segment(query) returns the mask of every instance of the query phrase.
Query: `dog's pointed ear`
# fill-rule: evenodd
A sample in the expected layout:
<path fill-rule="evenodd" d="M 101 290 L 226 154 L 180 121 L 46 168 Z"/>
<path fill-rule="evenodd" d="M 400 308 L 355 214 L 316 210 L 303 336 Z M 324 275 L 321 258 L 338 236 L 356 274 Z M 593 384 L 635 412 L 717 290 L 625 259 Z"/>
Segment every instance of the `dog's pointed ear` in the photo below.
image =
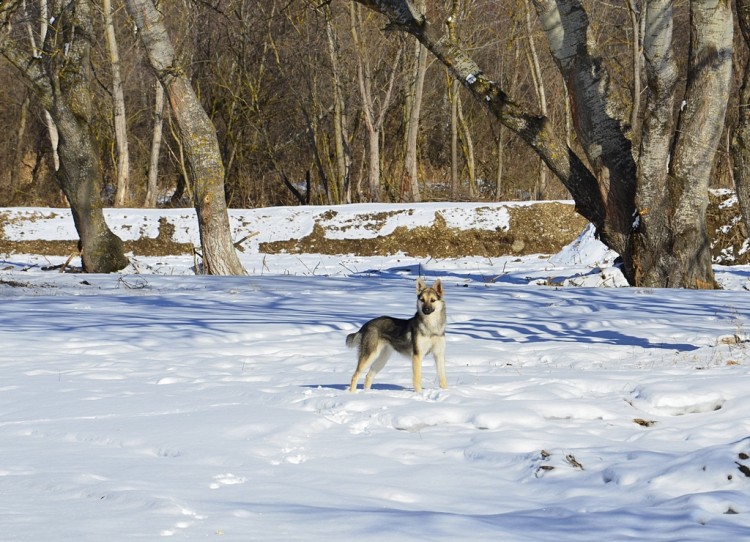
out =
<path fill-rule="evenodd" d="M 444 290 L 443 285 L 440 279 L 438 279 L 434 282 L 433 287 L 441 299 L 444 295 Z"/>
<path fill-rule="evenodd" d="M 416 286 L 416 290 L 418 294 L 425 290 L 428 287 L 421 277 L 418 277 Z"/>

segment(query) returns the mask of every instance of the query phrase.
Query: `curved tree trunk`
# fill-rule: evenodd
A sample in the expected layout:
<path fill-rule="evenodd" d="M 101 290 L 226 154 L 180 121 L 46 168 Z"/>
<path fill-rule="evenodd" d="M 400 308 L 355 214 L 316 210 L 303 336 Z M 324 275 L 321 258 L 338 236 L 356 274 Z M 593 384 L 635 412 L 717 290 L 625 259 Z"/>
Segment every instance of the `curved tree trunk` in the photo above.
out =
<path fill-rule="evenodd" d="M 631 268 L 631 257 L 629 239 L 632 229 L 636 183 L 636 165 L 632 155 L 630 141 L 625 137 L 621 119 L 615 117 L 609 92 L 608 74 L 596 52 L 587 14 L 579 0 L 533 0 L 552 54 L 565 82 L 572 105 L 573 119 L 576 133 L 597 179 L 605 207 L 605 238 L 612 240 L 610 246 L 622 256 L 626 271 Z"/>
<path fill-rule="evenodd" d="M 175 64 L 175 54 L 161 14 L 150 0 L 126 0 L 126 6 L 139 30 L 151 64 L 164 88 L 171 106 L 187 161 L 189 179 L 193 186 L 194 205 L 197 212 L 205 273 L 215 275 L 241 275 L 246 274 L 233 245 L 224 191 L 224 170 L 214 126 L 199 102 L 187 76 L 181 68 Z"/>
<path fill-rule="evenodd" d="M 553 173 L 558 177 L 574 198 L 578 212 L 596 226 L 601 238 L 614 250 L 624 252 L 627 247 L 627 238 L 611 235 L 605 223 L 606 216 L 604 202 L 596 179 L 582 161 L 554 131 L 547 118 L 529 113 L 509 98 L 498 84 L 485 74 L 466 53 L 415 9 L 409 0 L 356 0 L 357 2 L 386 16 L 390 22 L 389 28 L 411 33 L 428 49 L 471 94 L 488 108 L 492 116 L 516 134 L 539 154 Z"/>
<path fill-rule="evenodd" d="M 731 82 L 732 30 L 731 3 L 720 0 L 691 0 L 691 38 L 685 100 L 676 131 L 669 112 L 674 98 L 671 50 L 671 2 L 656 0 L 649 3 L 646 41 L 651 39 L 646 55 L 649 66 L 650 101 L 641 152 L 644 159 L 638 170 L 622 120 L 611 113 L 617 109 L 608 92 L 608 74 L 601 60 L 595 54 L 595 43 L 584 7 L 579 0 L 533 0 L 552 52 L 571 98 L 575 130 L 594 174 L 552 129 L 547 118 L 531 114 L 510 100 L 496 83 L 485 76 L 476 64 L 453 40 L 437 31 L 410 0 L 356 0 L 390 18 L 389 28 L 414 34 L 494 116 L 531 146 L 571 193 L 578 212 L 594 224 L 602 241 L 622 256 L 624 274 L 631 285 L 701 288 L 715 287 L 705 215 L 708 198 L 708 181 L 724 120 Z"/>
<path fill-rule="evenodd" d="M 43 63 L 24 57 L 22 48 L 10 43 L 3 44 L 2 52 L 21 72 L 31 85 L 42 106 L 48 111 L 59 133 L 59 151 L 60 167 L 57 176 L 63 191 L 69 203 L 80 240 L 81 259 L 84 272 L 105 273 L 119 271 L 130 263 L 124 253 L 122 241 L 108 227 L 104 218 L 101 194 L 102 172 L 96 140 L 91 132 L 90 119 L 92 106 L 90 88 L 90 54 L 92 31 L 91 7 L 88 0 L 79 0 L 68 5 L 55 4 L 51 10 L 52 20 L 45 38 Z"/>

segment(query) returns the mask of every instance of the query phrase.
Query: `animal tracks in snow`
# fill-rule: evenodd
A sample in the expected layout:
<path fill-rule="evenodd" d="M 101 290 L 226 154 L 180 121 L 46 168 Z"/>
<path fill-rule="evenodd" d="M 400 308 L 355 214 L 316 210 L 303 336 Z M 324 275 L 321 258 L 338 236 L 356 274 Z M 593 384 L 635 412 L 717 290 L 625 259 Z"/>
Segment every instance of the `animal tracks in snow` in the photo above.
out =
<path fill-rule="evenodd" d="M 244 484 L 246 481 L 246 477 L 236 476 L 231 473 L 225 473 L 218 475 L 214 476 L 214 481 L 209 485 L 210 489 L 218 489 L 224 486 L 240 484 Z"/>

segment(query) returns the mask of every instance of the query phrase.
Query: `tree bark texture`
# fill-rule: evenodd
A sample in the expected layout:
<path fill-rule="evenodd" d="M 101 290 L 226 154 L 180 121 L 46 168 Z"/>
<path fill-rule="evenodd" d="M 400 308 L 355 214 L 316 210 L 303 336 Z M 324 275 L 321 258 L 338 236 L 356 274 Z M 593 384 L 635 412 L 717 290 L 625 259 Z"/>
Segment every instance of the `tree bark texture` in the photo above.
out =
<path fill-rule="evenodd" d="M 415 40 L 415 51 L 410 89 L 406 100 L 408 105 L 406 115 L 406 122 L 407 126 L 405 142 L 404 175 L 405 184 L 410 193 L 410 200 L 414 202 L 421 202 L 421 197 L 419 187 L 418 170 L 418 139 L 427 62 L 427 52 L 423 45 Z"/>
<path fill-rule="evenodd" d="M 147 191 L 144 205 L 147 207 L 157 207 L 158 185 L 159 159 L 161 146 L 163 127 L 164 99 L 164 90 L 160 82 L 157 80 L 155 85 L 154 110 L 153 126 L 147 183 Z"/>
<path fill-rule="evenodd" d="M 672 49 L 673 29 L 672 0 L 650 0 L 644 15 L 646 22 L 643 44 L 647 82 L 646 110 L 641 137 L 638 167 L 638 184 L 636 196 L 636 212 L 633 217 L 634 235 L 633 239 L 634 269 L 633 284 L 659 284 L 667 282 L 669 270 L 660 268 L 659 260 L 669 240 L 669 211 L 668 170 L 675 123 L 674 107 L 679 73 Z"/>
<path fill-rule="evenodd" d="M 122 241 L 108 227 L 104 218 L 101 194 L 102 172 L 97 144 L 90 127 L 92 103 L 90 88 L 90 53 L 93 27 L 90 2 L 86 0 L 80 0 L 74 3 L 54 2 L 51 11 L 52 16 L 40 57 L 29 58 L 24 56 L 24 48 L 9 42 L 2 43 L 2 53 L 23 75 L 54 122 L 59 136 L 58 150 L 60 162 L 58 180 L 69 203 L 79 237 L 79 246 L 83 271 L 93 273 L 106 273 L 119 271 L 130 263 L 124 253 Z"/>
<path fill-rule="evenodd" d="M 334 111 L 333 119 L 336 181 L 336 197 L 338 202 L 347 203 L 352 203 L 351 184 L 351 177 L 352 159 L 347 126 L 347 116 L 343 88 L 342 76 L 339 58 L 340 54 L 338 40 L 332 23 L 330 6 L 326 6 L 326 29 L 331 66 L 333 89 Z"/>
<path fill-rule="evenodd" d="M 743 82 L 740 90 L 738 123 L 733 133 L 730 150 L 732 159 L 735 187 L 746 230 L 746 237 L 750 232 L 750 59 L 744 64 Z M 739 24 L 745 45 L 750 47 L 750 0 L 737 0 L 736 4 Z"/>
<path fill-rule="evenodd" d="M 166 92 L 177 126 L 177 131 L 186 157 L 189 180 L 193 186 L 193 197 L 198 219 L 205 274 L 218 275 L 244 275 L 245 271 L 240 262 L 232 242 L 229 220 L 224 191 L 224 170 L 214 126 L 199 102 L 186 74 L 175 62 L 175 54 L 162 16 L 151 0 L 126 0 L 126 6 L 140 32 L 150 63 Z"/>
<path fill-rule="evenodd" d="M 731 87 L 733 43 L 733 15 L 731 2 L 723 0 L 692 0 L 690 21 L 691 35 L 687 87 L 676 130 L 676 136 L 670 167 L 670 200 L 674 211 L 670 230 L 673 240 L 672 260 L 663 265 L 671 270 L 667 286 L 681 286 L 699 288 L 712 288 L 716 286 L 713 273 L 709 239 L 705 222 L 710 176 L 715 156 L 721 137 Z"/>
<path fill-rule="evenodd" d="M 116 186 L 114 203 L 116 207 L 121 207 L 126 205 L 129 192 L 130 173 L 130 164 L 125 103 L 122 79 L 120 71 L 120 59 L 113 17 L 111 0 L 102 0 L 102 7 L 105 19 L 105 32 L 112 77 L 112 90 L 113 120 L 117 152 L 116 157 Z"/>

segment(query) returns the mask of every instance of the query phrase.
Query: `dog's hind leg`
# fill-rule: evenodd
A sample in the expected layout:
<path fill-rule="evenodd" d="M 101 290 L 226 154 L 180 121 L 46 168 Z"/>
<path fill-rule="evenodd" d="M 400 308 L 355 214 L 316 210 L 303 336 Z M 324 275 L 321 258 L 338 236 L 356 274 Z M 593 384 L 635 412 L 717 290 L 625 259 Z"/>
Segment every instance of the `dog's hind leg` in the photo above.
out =
<path fill-rule="evenodd" d="M 392 352 L 392 348 L 385 346 L 381 348 L 380 352 L 372 365 L 365 378 L 364 389 L 367 390 L 371 389 L 373 379 L 379 371 L 380 371 L 384 368 Z"/>
<path fill-rule="evenodd" d="M 360 351 L 357 367 L 352 377 L 352 378 L 349 390 L 352 393 L 356 391 L 358 381 L 361 375 L 370 368 L 379 356 L 382 350 L 381 348 L 370 350 L 363 346 Z"/>

